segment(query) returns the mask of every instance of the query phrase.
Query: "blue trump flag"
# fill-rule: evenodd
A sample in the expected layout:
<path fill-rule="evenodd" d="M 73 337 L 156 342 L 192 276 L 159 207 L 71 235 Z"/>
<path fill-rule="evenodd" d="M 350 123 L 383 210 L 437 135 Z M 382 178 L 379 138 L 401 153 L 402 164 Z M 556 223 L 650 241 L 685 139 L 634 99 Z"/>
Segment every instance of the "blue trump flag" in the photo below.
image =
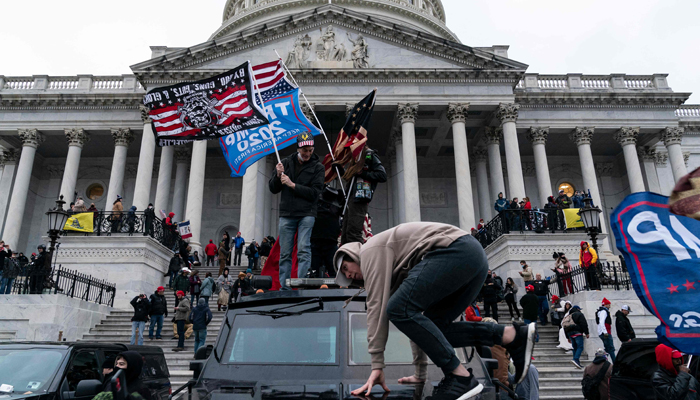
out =
<path fill-rule="evenodd" d="M 667 197 L 651 193 L 645 192 L 628 195 L 611 215 L 611 221 L 618 248 L 623 254 L 636 293 L 646 308 L 660 320 L 661 324 L 656 329 L 657 336 L 660 341 L 687 354 L 700 355 L 700 221 L 690 218 L 670 213 Z"/>
<path fill-rule="evenodd" d="M 321 134 L 320 130 L 313 125 L 305 116 L 301 110 L 299 103 L 299 89 L 297 88 L 288 92 L 272 98 L 264 102 L 266 111 L 270 124 L 265 126 L 239 132 L 218 139 L 228 164 L 232 172 L 231 177 L 242 177 L 248 167 L 264 156 L 275 153 L 272 141 L 273 136 L 279 150 L 295 143 L 297 135 L 304 132 L 309 132 L 315 136 Z"/>

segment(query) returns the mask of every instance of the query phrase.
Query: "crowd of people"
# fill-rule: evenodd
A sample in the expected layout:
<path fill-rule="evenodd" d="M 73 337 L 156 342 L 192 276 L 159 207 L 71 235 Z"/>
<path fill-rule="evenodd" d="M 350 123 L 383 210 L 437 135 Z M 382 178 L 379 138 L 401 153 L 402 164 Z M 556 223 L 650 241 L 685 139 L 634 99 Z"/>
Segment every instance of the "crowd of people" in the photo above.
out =
<path fill-rule="evenodd" d="M 11 250 L 9 245 L 0 239 L 0 295 L 5 294 L 42 294 L 46 288 L 52 288 L 52 267 L 47 261 L 46 245 L 40 244 L 37 248 L 37 252 L 31 254 L 29 258 L 24 255 L 24 253 Z"/>

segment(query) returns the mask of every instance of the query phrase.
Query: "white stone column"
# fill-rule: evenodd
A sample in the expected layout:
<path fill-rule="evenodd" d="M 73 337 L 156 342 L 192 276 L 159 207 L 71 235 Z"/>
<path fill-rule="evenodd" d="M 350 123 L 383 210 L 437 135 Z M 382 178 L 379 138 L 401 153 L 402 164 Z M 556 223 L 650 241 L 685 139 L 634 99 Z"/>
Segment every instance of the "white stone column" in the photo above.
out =
<path fill-rule="evenodd" d="M 631 193 L 641 192 L 645 191 L 645 187 L 636 147 L 637 138 L 639 134 L 639 127 L 623 127 L 615 133 L 614 137 L 617 142 L 622 146 Z"/>
<path fill-rule="evenodd" d="M 166 146 L 161 148 L 161 152 L 158 173 L 157 187 L 154 205 L 155 210 L 168 210 L 168 203 L 170 195 L 170 190 L 172 174 L 173 156 L 174 156 L 175 146 Z"/>
<path fill-rule="evenodd" d="M 403 142 L 401 132 L 395 132 L 392 136 L 394 142 L 396 158 L 395 160 L 396 166 L 395 173 L 397 181 L 397 190 L 396 203 L 398 207 L 398 218 L 397 225 L 406 222 L 406 215 L 404 181 L 404 163 Z"/>
<path fill-rule="evenodd" d="M 590 127 L 577 127 L 570 135 L 571 140 L 577 145 L 579 156 L 584 187 L 584 191 L 590 190 L 591 195 L 594 205 L 602 209 L 603 207 L 599 190 L 596 169 L 594 163 L 590 145 L 594 132 L 594 128 Z M 600 216 L 602 232 L 607 232 L 606 223 L 604 220 L 605 214 L 601 212 Z"/>
<path fill-rule="evenodd" d="M 20 153 L 15 149 L 5 149 L 3 152 L 2 158 L 4 165 L 2 177 L 0 179 L 0 187 L 4 188 L 4 190 L 0 190 L 0 233 L 4 225 L 7 213 L 7 210 L 13 186 L 17 164 Z"/>
<path fill-rule="evenodd" d="M 406 103 L 398 105 L 398 114 L 402 129 L 403 153 L 404 203 L 405 201 L 405 222 L 415 222 L 421 220 L 419 182 L 418 177 L 415 132 L 415 125 L 418 109 L 418 103 Z"/>
<path fill-rule="evenodd" d="M 116 200 L 117 195 L 124 196 L 124 180 L 128 146 L 134 141 L 134 135 L 129 128 L 118 128 L 110 130 L 114 141 L 115 146 L 109 183 L 107 194 L 105 210 L 110 212 L 112 203 Z"/>
<path fill-rule="evenodd" d="M 547 202 L 547 198 L 553 195 L 545 146 L 548 135 L 549 129 L 548 127 L 532 127 L 528 130 L 527 137 L 532 144 L 535 162 L 535 167 L 539 191 L 540 203 L 544 206 Z"/>
<path fill-rule="evenodd" d="M 680 127 L 666 127 L 662 133 L 662 140 L 668 151 L 668 157 L 670 161 L 674 179 L 675 182 L 688 173 L 685 163 L 681 145 L 684 129 Z"/>
<path fill-rule="evenodd" d="M 175 214 L 176 220 L 182 220 L 184 216 L 184 210 L 185 196 L 187 189 L 187 180 L 188 164 L 191 158 L 190 153 L 186 147 L 175 147 L 174 154 L 176 166 L 176 172 L 174 186 L 172 208 L 169 210 L 165 209 L 166 214 L 173 211 Z"/>
<path fill-rule="evenodd" d="M 471 175 L 469 163 L 468 147 L 466 129 L 466 121 L 469 104 L 451 103 L 448 106 L 447 116 L 452 125 L 456 180 L 459 217 L 459 227 L 463 230 L 469 232 L 471 228 L 476 226 L 475 221 L 473 199 L 473 194 L 471 182 Z"/>
<path fill-rule="evenodd" d="M 495 201 L 492 198 L 491 190 L 489 188 L 487 163 L 488 155 L 487 149 L 483 147 L 476 147 L 472 153 L 472 157 L 475 162 L 477 186 L 479 203 L 479 218 L 488 221 L 492 218 L 493 210 L 492 206 Z"/>
<path fill-rule="evenodd" d="M 7 214 L 5 226 L 2 237 L 6 244 L 9 244 L 12 249 L 17 248 L 22 222 L 24 218 L 24 213 L 31 176 L 34 161 L 37 147 L 45 140 L 44 136 L 35 129 L 19 129 L 19 136 L 22 141 L 23 145 L 16 176 Z"/>
<path fill-rule="evenodd" d="M 75 191 L 82 148 L 84 144 L 88 142 L 90 138 L 88 134 L 81 128 L 74 128 L 70 129 L 66 128 L 65 133 L 69 145 L 61 187 L 58 195 L 63 195 L 67 204 L 76 200 L 74 195 Z"/>
<path fill-rule="evenodd" d="M 489 193 L 489 197 L 491 200 L 489 204 L 493 205 L 498 197 L 498 193 L 503 193 L 504 198 L 508 198 L 505 188 L 500 150 L 500 141 L 502 138 L 502 129 L 486 126 L 484 132 L 487 143 L 487 148 L 489 161 L 490 183 L 490 188 L 493 193 Z M 493 209 L 492 213 L 496 211 Z"/>
<path fill-rule="evenodd" d="M 147 108 L 141 105 L 141 115 L 144 125 L 141 143 L 137 174 L 135 184 L 134 196 L 132 204 L 136 206 L 138 210 L 144 210 L 150 201 L 150 194 L 152 178 L 156 143 L 155 138 Z"/>
<path fill-rule="evenodd" d="M 661 189 L 656 167 L 657 154 L 655 148 L 640 148 L 636 149 L 640 158 L 641 157 L 644 170 L 644 174 L 646 177 L 646 183 L 649 191 L 652 192 L 661 194 Z"/>
<path fill-rule="evenodd" d="M 509 198 L 516 197 L 520 199 L 524 198 L 526 195 L 518 142 L 516 126 L 516 122 L 520 105 L 512 103 L 501 103 L 497 110 L 496 115 L 502 125 L 508 175 L 509 191 Z"/>
<path fill-rule="evenodd" d="M 193 142 L 192 155 L 187 198 L 186 217 L 190 222 L 190 227 L 192 232 L 192 236 L 190 240 L 192 251 L 198 250 L 199 254 L 203 254 L 200 240 L 201 230 L 202 208 L 204 189 L 206 159 L 207 141 L 203 140 Z"/>

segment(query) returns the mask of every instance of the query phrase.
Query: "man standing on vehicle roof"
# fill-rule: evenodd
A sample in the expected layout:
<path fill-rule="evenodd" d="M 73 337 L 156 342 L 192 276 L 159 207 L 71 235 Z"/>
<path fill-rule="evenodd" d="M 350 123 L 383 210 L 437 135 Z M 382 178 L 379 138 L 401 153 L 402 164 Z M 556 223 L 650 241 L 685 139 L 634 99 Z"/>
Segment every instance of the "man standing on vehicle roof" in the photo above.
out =
<path fill-rule="evenodd" d="M 287 157 L 277 164 L 269 183 L 269 189 L 274 194 L 282 192 L 279 207 L 279 236 L 280 246 L 279 279 L 282 290 L 292 290 L 286 284 L 286 280 L 291 278 L 292 266 L 292 253 L 294 245 L 295 233 L 297 241 L 298 277 L 303 279 L 309 270 L 311 262 L 310 239 L 316 216 L 318 199 L 323 189 L 324 177 L 324 166 L 319 160 L 319 156 L 314 153 L 314 138 L 310 133 L 304 132 L 297 135 L 297 152 Z"/>
<path fill-rule="evenodd" d="M 400 379 L 399 383 L 423 383 L 427 376 L 427 356 L 444 371 L 445 377 L 433 392 L 433 400 L 463 400 L 476 396 L 484 388 L 461 363 L 455 352 L 454 347 L 501 345 L 510 352 L 516 367 L 516 384 L 524 379 L 530 365 L 536 331 L 536 324 L 507 326 L 477 322 L 453 322 L 475 300 L 486 279 L 488 265 L 485 253 L 478 241 L 466 232 L 451 225 L 428 222 L 415 222 L 402 224 L 376 235 L 366 243 L 352 242 L 340 247 L 334 258 L 334 265 L 337 270 L 336 281 L 341 287 L 348 287 L 356 281 L 367 290 L 368 349 L 371 356 L 372 372 L 366 384 L 351 393 L 369 395 L 372 387 L 379 383 L 387 392 L 384 375 L 384 354 L 390 321 L 410 339 L 414 357 L 415 375 Z"/>

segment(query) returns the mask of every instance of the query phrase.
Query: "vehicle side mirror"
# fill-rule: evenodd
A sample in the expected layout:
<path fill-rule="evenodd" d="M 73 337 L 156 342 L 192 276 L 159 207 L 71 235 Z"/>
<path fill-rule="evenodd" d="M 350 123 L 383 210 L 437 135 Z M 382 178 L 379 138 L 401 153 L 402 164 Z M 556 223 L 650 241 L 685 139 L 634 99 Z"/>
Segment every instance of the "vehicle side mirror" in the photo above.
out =
<path fill-rule="evenodd" d="M 101 392 L 103 385 L 101 381 L 94 379 L 88 380 L 82 380 L 78 382 L 75 393 L 74 394 L 74 398 L 90 397 L 91 398 L 95 396 Z"/>
<path fill-rule="evenodd" d="M 198 360 L 194 361 L 190 361 L 189 368 L 189 370 L 193 372 L 193 379 L 197 380 L 199 377 L 203 369 L 204 363 L 204 361 Z"/>
<path fill-rule="evenodd" d="M 272 287 L 272 278 L 271 276 L 261 275 L 255 275 L 253 278 L 252 284 L 253 288 L 257 290 L 257 289 L 270 290 Z"/>
<path fill-rule="evenodd" d="M 195 360 L 204 360 L 208 359 L 213 349 L 213 345 L 206 345 L 208 346 L 200 347 L 195 354 Z"/>

